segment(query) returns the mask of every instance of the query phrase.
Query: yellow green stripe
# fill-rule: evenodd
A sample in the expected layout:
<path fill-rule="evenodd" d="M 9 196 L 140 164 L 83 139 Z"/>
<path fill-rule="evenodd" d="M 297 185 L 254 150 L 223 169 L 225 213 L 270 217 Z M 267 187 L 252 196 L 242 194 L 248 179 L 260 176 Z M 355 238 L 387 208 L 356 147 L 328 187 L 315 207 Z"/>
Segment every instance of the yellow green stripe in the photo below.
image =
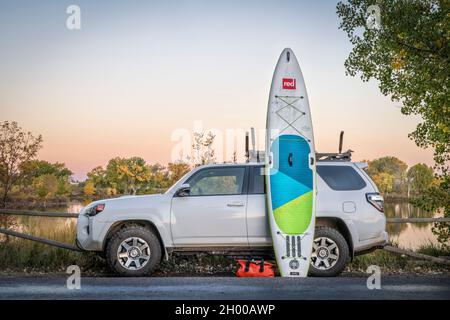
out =
<path fill-rule="evenodd" d="M 310 224 L 312 215 L 312 211 L 313 191 L 310 191 L 298 197 L 279 207 L 273 211 L 274 217 L 277 224 L 283 233 L 288 234 L 301 234 L 305 232 Z"/>

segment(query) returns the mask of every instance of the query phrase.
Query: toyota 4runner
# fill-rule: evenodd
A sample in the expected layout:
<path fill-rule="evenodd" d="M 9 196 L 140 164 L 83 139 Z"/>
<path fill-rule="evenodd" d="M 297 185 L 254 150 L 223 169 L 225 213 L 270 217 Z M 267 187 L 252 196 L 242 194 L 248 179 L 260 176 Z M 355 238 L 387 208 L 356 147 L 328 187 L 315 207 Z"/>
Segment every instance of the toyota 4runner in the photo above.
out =
<path fill-rule="evenodd" d="M 118 273 L 127 276 L 141 276 L 150 274 L 163 258 L 169 259 L 172 253 L 198 253 L 221 254 L 229 256 L 244 256 L 273 257 L 272 241 L 267 218 L 264 177 L 261 173 L 263 165 L 259 163 L 203 165 L 188 173 L 163 194 L 121 197 L 112 199 L 95 201 L 81 210 L 77 227 L 77 245 L 84 250 L 103 252 L 110 267 Z M 386 220 L 383 211 L 383 201 L 376 186 L 363 169 L 367 164 L 347 161 L 318 161 L 317 168 L 316 228 L 311 262 L 310 274 L 314 276 L 335 276 L 341 273 L 349 261 L 356 255 L 371 251 L 386 244 L 388 238 L 385 228 Z"/>

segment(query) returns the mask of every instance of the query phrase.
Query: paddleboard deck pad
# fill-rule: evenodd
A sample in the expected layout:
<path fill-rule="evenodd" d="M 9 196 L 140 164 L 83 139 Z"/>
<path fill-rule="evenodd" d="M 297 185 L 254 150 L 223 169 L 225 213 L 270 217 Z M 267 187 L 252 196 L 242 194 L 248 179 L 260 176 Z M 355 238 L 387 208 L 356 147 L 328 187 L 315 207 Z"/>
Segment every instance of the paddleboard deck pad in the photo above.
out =
<path fill-rule="evenodd" d="M 282 52 L 275 69 L 270 92 L 267 116 L 266 158 L 266 180 L 269 221 L 278 268 L 282 276 L 289 277 L 307 277 L 314 236 L 315 220 L 315 197 L 316 193 L 315 172 L 315 151 L 311 117 L 308 99 L 301 69 L 295 56 L 291 49 L 286 49 Z"/>

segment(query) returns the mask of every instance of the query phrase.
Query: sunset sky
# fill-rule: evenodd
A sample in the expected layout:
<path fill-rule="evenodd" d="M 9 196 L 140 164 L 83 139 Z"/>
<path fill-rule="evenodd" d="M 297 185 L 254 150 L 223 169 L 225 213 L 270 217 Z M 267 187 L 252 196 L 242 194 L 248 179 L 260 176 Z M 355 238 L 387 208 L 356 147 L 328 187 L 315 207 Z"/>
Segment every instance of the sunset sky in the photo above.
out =
<path fill-rule="evenodd" d="M 171 138 L 173 132 L 183 129 L 192 131 L 195 121 L 201 121 L 204 129 L 215 128 L 219 130 L 233 129 L 264 128 L 269 89 L 273 71 L 280 53 L 286 47 L 292 48 L 298 59 L 304 75 L 311 105 L 317 152 L 337 152 L 339 130 L 345 130 L 344 148 L 354 149 L 354 160 L 371 159 L 388 155 L 396 156 L 411 165 L 421 161 L 432 165 L 432 151 L 420 149 L 407 136 L 421 119 L 402 115 L 398 103 L 394 103 L 380 93 L 376 82 L 363 83 L 360 79 L 345 76 L 344 62 L 351 48 L 345 33 L 339 29 L 335 1 L 55 1 L 1 1 L 0 9 L 0 120 L 17 121 L 26 130 L 44 135 L 44 146 L 38 157 L 53 162 L 64 162 L 74 173 L 75 179 L 83 179 L 88 171 L 116 156 L 141 156 L 149 162 L 169 163 L 175 143 Z M 81 30 L 66 29 L 67 8 L 71 3 L 81 7 Z M 244 150 L 237 150 L 242 157 Z"/>

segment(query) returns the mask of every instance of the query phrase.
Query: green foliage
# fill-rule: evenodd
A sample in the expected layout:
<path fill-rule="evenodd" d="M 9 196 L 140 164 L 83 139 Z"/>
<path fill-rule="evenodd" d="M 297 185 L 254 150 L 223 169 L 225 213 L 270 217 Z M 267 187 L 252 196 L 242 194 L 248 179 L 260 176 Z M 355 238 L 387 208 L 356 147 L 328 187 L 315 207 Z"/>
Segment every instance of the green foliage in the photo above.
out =
<path fill-rule="evenodd" d="M 41 160 L 31 160 L 21 165 L 21 170 L 25 173 L 27 177 L 35 178 L 44 175 L 48 174 L 53 175 L 60 178 L 68 179 L 73 173 L 66 167 L 64 163 L 51 163 L 47 161 Z"/>
<path fill-rule="evenodd" d="M 175 163 L 169 163 L 168 166 L 169 177 L 170 181 L 170 185 L 174 184 L 176 182 L 180 179 L 187 173 L 191 170 L 188 164 L 183 162 L 177 162 Z"/>
<path fill-rule="evenodd" d="M 376 265 L 386 271 L 393 270 L 406 269 L 409 259 L 401 256 L 401 255 L 393 253 L 383 250 L 376 250 L 375 252 L 368 254 L 355 257 L 355 258 L 349 266 L 350 269 L 365 272 L 370 265 Z"/>
<path fill-rule="evenodd" d="M 403 102 L 402 113 L 406 115 L 420 115 L 423 121 L 410 136 L 422 147 L 433 147 L 435 151 L 435 159 L 438 165 L 443 165 L 450 155 L 450 109 L 448 97 L 449 69 L 449 58 L 450 18 L 448 14 L 450 7 L 450 1 L 426 0 L 349 0 L 348 3 L 338 2 L 337 13 L 341 19 L 340 28 L 346 32 L 354 48 L 345 62 L 347 74 L 354 76 L 358 74 L 364 82 L 372 78 L 377 79 L 382 93 L 391 96 L 392 100 Z M 370 28 L 366 21 L 370 13 L 368 9 L 370 5 L 377 5 L 380 9 L 380 28 Z"/>
<path fill-rule="evenodd" d="M 383 172 L 388 173 L 397 178 L 402 178 L 405 174 L 407 168 L 407 164 L 395 157 L 388 156 L 386 157 L 382 157 L 369 162 L 368 171 L 371 175 Z"/>
<path fill-rule="evenodd" d="M 169 163 L 167 168 L 159 164 L 148 165 L 142 158 L 136 157 L 130 158 L 115 158 L 110 160 L 106 168 L 97 167 L 87 174 L 88 179 L 85 183 L 84 188 L 84 194 L 96 195 L 100 196 L 120 194 L 146 194 L 160 192 L 168 188 L 190 170 L 189 165 L 183 162 Z"/>
<path fill-rule="evenodd" d="M 88 180 L 89 181 L 91 181 L 94 185 L 95 186 L 99 188 L 106 188 L 108 185 L 108 183 L 106 175 L 106 171 L 100 166 L 99 166 L 97 167 L 96 167 L 87 174 Z"/>
<path fill-rule="evenodd" d="M 121 194 L 136 194 L 140 188 L 150 181 L 151 175 L 150 171 L 144 159 L 139 157 L 123 158 L 116 157 L 116 158 L 110 160 L 106 169 L 106 181 Z"/>
<path fill-rule="evenodd" d="M 65 196 L 69 195 L 71 191 L 70 184 L 70 179 L 72 172 L 66 167 L 64 163 L 52 163 L 42 160 L 32 160 L 24 163 L 19 167 L 24 176 L 21 182 L 21 190 L 25 193 L 36 193 L 39 197 L 44 198 L 59 196 Z M 45 187 L 40 186 L 43 179 L 42 177 L 46 177 L 46 181 L 52 185 L 56 184 L 56 191 L 51 190 L 50 195 L 46 196 L 42 196 Z M 30 186 L 35 188 L 30 190 Z"/>
<path fill-rule="evenodd" d="M 369 166 L 367 170 L 368 173 L 377 185 L 380 190 L 383 194 L 387 194 L 393 192 L 400 195 L 404 193 L 406 183 L 405 183 L 407 164 L 395 157 L 388 156 L 373 160 L 368 162 Z"/>
<path fill-rule="evenodd" d="M 376 174 L 373 176 L 373 180 L 379 189 L 379 190 L 382 194 L 386 195 L 392 192 L 393 191 L 394 181 L 394 176 L 391 174 L 386 172 L 383 172 Z"/>
<path fill-rule="evenodd" d="M 41 199 L 45 199 L 45 200 L 57 194 L 58 188 L 58 181 L 55 175 L 49 174 L 45 174 L 34 178 L 33 183 L 34 188 L 36 193 Z"/>
<path fill-rule="evenodd" d="M 84 186 L 83 189 L 84 194 L 87 196 L 93 196 L 95 193 L 96 189 L 93 181 L 87 181 Z"/>
<path fill-rule="evenodd" d="M 431 244 L 422 245 L 422 246 L 418 248 L 417 252 L 423 254 L 436 257 L 445 256 L 450 256 L 450 249 L 447 245 L 447 247 L 441 245 L 437 245 L 430 243 Z"/>
<path fill-rule="evenodd" d="M 40 135 L 36 137 L 30 132 L 24 132 L 21 127 L 18 126 L 17 122 L 11 122 L 5 121 L 0 127 L 0 183 L 3 193 L 1 199 L 1 205 L 6 206 L 7 199 L 12 187 L 16 185 L 25 177 L 25 173 L 19 168 L 25 163 L 33 159 L 37 154 L 42 145 L 42 136 Z"/>
<path fill-rule="evenodd" d="M 337 13 L 341 20 L 340 28 L 346 32 L 354 48 L 345 62 L 346 73 L 352 76 L 359 75 L 363 81 L 378 79 L 380 91 L 385 95 L 389 95 L 393 101 L 402 102 L 401 112 L 406 115 L 419 115 L 423 120 L 409 136 L 420 147 L 425 148 L 430 147 L 434 149 L 435 170 L 440 175 L 439 184 L 423 192 L 423 199 L 414 203 L 422 207 L 435 210 L 443 207 L 445 217 L 450 217 L 450 178 L 449 174 L 450 152 L 450 111 L 448 86 L 449 82 L 450 24 L 450 2 L 445 0 L 350 0 L 346 3 L 338 2 Z M 371 13 L 369 9 L 370 5 L 376 5 L 380 10 L 380 25 L 374 29 L 367 21 Z M 438 224 L 435 229 L 441 241 L 449 241 L 450 224 Z"/>
<path fill-rule="evenodd" d="M 424 164 L 417 164 L 408 169 L 407 176 L 409 188 L 411 193 L 418 195 L 430 188 L 430 187 L 434 180 L 434 172 L 432 168 Z"/>

